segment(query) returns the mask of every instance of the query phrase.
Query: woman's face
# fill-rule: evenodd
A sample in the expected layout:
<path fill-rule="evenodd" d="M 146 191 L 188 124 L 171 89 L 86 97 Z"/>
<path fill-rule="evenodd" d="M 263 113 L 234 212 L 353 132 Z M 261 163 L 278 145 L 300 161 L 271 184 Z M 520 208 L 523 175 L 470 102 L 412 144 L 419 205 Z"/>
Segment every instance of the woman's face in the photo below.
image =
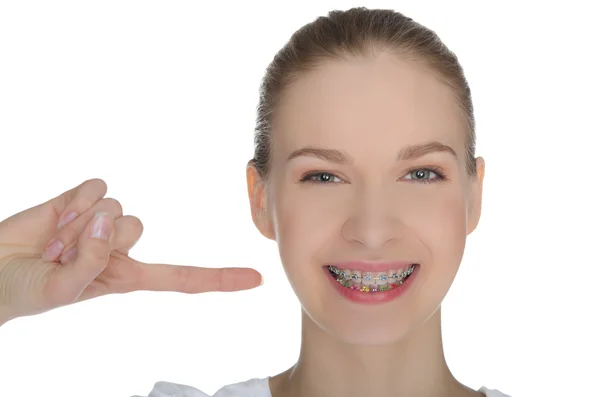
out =
<path fill-rule="evenodd" d="M 251 166 L 247 171 L 254 221 L 264 235 L 277 241 L 285 272 L 307 315 L 326 332 L 348 343 L 377 344 L 394 342 L 425 322 L 438 308 L 452 283 L 462 258 L 467 235 L 476 227 L 480 212 L 483 160 L 478 158 L 478 177 L 468 177 L 465 157 L 466 123 L 453 91 L 422 66 L 384 54 L 376 58 L 326 62 L 319 70 L 305 75 L 291 86 L 278 106 L 273 124 L 272 173 L 267 185 L 262 186 Z M 357 275 L 355 280 L 341 280 L 329 271 L 329 264 L 337 264 L 338 271 L 350 270 Z M 413 263 L 418 264 L 414 273 L 404 280 L 392 275 Z"/>

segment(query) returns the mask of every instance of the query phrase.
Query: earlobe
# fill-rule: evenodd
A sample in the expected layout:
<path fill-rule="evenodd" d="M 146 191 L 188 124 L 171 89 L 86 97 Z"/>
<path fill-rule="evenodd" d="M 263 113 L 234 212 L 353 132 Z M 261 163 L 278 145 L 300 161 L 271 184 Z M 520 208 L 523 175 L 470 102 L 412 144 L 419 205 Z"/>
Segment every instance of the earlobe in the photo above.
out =
<path fill-rule="evenodd" d="M 252 161 L 248 162 L 246 171 L 247 181 L 248 196 L 250 204 L 252 218 L 255 225 L 262 235 L 271 240 L 275 240 L 275 235 L 272 221 L 268 215 L 266 204 L 266 191 L 264 183 Z"/>
<path fill-rule="evenodd" d="M 470 185 L 470 192 L 468 216 L 468 229 L 467 234 L 470 234 L 474 231 L 478 224 L 481 216 L 482 204 L 483 183 L 485 172 L 485 163 L 483 157 L 478 157 L 476 160 L 476 165 L 477 175 L 472 177 L 472 181 Z"/>

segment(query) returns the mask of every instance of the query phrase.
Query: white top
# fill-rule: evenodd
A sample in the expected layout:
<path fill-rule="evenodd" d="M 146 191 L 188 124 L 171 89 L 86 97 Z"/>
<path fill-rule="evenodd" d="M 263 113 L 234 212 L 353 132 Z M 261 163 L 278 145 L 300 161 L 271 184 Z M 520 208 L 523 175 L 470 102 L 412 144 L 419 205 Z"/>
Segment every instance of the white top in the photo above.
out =
<path fill-rule="evenodd" d="M 220 389 L 212 396 L 190 386 L 182 385 L 163 381 L 155 383 L 154 387 L 147 397 L 272 397 L 269 387 L 268 378 L 255 378 L 246 381 L 225 386 Z M 489 389 L 485 387 L 481 387 L 479 391 L 485 393 L 486 397 L 511 397 L 496 390 Z M 141 396 L 131 396 L 134 397 L 143 397 Z"/>

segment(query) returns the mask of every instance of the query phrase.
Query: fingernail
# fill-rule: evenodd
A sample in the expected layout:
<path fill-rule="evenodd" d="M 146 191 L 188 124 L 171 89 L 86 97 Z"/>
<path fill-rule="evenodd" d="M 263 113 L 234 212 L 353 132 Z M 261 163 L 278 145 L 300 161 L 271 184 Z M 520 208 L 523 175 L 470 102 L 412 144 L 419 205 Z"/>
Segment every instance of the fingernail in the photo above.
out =
<path fill-rule="evenodd" d="M 62 263 L 65 264 L 73 259 L 75 256 L 76 247 L 72 247 L 66 252 L 62 255 L 61 260 Z"/>
<path fill-rule="evenodd" d="M 110 223 L 109 214 L 105 212 L 97 212 L 92 223 L 90 237 L 104 240 L 108 240 L 111 232 L 110 227 Z"/>
<path fill-rule="evenodd" d="M 59 219 L 58 226 L 59 231 L 60 229 L 74 220 L 78 217 L 78 213 L 72 211 L 64 215 Z"/>
<path fill-rule="evenodd" d="M 49 244 L 42 254 L 42 258 L 46 261 L 52 261 L 62 252 L 64 248 L 64 244 L 59 240 L 55 239 L 53 239 Z"/>
<path fill-rule="evenodd" d="M 264 284 L 264 278 L 262 274 L 261 275 L 261 283 L 258 285 L 261 286 Z"/>

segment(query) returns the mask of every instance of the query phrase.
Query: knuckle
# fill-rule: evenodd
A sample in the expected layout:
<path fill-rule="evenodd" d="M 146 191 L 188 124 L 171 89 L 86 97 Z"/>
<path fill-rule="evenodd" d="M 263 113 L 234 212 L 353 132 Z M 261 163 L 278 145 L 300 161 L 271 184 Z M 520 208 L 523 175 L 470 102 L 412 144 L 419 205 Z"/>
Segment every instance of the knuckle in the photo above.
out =
<path fill-rule="evenodd" d="M 77 212 L 81 215 L 90 209 L 93 208 L 106 193 L 108 188 L 106 184 L 102 179 L 95 178 L 87 180 L 83 183 L 72 204 L 69 206 L 70 210 Z"/>
<path fill-rule="evenodd" d="M 101 201 L 101 205 L 104 209 L 105 208 L 114 214 L 121 215 L 122 215 L 123 211 L 123 209 L 121 203 L 117 200 L 113 198 L 105 198 Z"/>
<path fill-rule="evenodd" d="M 137 232 L 141 234 L 143 232 L 144 228 L 143 224 L 140 219 L 134 216 L 131 216 L 130 218 L 133 226 L 136 231 Z"/>
<path fill-rule="evenodd" d="M 96 189 L 101 192 L 105 192 L 101 195 L 103 196 L 107 193 L 108 187 L 105 181 L 99 178 L 93 178 L 86 181 L 90 186 L 90 188 L 96 190 Z"/>

